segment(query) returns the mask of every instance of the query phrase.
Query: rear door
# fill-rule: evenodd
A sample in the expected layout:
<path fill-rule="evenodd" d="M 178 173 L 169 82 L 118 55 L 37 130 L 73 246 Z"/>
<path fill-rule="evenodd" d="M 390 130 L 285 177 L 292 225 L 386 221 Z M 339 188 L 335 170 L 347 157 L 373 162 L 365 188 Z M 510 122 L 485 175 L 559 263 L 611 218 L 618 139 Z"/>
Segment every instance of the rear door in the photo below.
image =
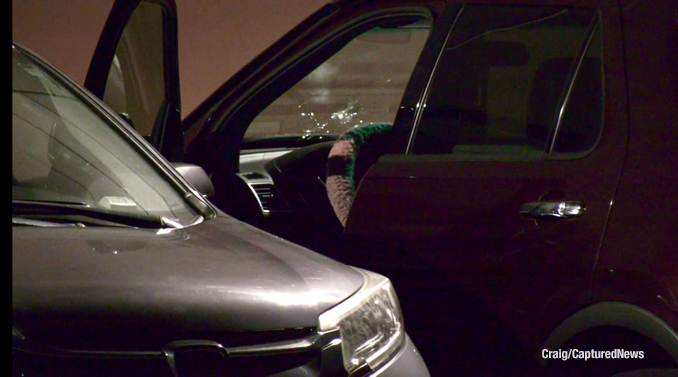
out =
<path fill-rule="evenodd" d="M 177 18 L 174 0 L 116 0 L 110 13 L 95 51 L 84 85 L 93 93 L 126 119 L 130 124 L 170 161 L 180 161 L 183 153 L 183 141 L 181 127 L 178 62 L 177 53 Z"/>
<path fill-rule="evenodd" d="M 566 315 L 589 301 L 592 275 L 625 151 L 627 122 L 624 108 L 625 88 L 623 81 L 605 81 L 603 77 L 624 77 L 616 73 L 623 69 L 617 8 L 613 1 L 602 1 L 596 8 L 572 7 L 465 5 L 459 14 L 414 117 L 414 130 L 402 141 L 407 153 L 385 155 L 371 168 L 359 186 L 345 229 L 346 234 L 394 242 L 435 271 L 443 271 L 449 283 L 477 297 L 525 340 L 538 341 Z"/>

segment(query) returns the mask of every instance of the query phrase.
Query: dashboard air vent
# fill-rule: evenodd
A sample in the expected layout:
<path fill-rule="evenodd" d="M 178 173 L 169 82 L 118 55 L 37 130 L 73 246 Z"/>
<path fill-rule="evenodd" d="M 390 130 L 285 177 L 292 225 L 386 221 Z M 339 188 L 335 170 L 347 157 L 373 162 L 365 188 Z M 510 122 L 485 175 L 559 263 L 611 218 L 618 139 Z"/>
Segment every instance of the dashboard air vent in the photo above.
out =
<path fill-rule="evenodd" d="M 273 184 L 252 184 L 252 188 L 256 194 L 259 200 L 263 212 L 266 213 L 271 211 L 277 209 L 276 202 L 277 204 L 277 198 L 275 194 L 275 190 Z"/>

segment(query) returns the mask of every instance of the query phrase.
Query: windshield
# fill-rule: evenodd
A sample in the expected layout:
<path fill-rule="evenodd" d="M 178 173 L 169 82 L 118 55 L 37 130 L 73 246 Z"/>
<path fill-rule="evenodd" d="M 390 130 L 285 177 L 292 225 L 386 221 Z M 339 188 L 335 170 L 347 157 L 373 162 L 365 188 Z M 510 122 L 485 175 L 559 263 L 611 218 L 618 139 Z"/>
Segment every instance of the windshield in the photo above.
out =
<path fill-rule="evenodd" d="M 13 46 L 12 87 L 12 155 L 13 201 L 40 202 L 80 206 L 106 212 L 126 214 L 130 216 L 148 215 L 166 218 L 184 224 L 189 224 L 198 216 L 198 212 L 188 204 L 163 174 L 147 160 L 143 156 L 111 121 L 91 106 L 62 80 Z"/>

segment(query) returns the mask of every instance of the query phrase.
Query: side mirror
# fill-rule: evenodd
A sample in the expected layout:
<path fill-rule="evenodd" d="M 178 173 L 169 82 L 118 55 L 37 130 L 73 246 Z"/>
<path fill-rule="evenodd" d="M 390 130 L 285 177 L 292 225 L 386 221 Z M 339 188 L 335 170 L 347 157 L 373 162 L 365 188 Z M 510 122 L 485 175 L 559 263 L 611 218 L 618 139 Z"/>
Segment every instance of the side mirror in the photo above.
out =
<path fill-rule="evenodd" d="M 214 187 L 211 180 L 202 167 L 193 164 L 172 162 L 172 165 L 197 191 L 208 199 L 213 198 L 215 193 Z"/>

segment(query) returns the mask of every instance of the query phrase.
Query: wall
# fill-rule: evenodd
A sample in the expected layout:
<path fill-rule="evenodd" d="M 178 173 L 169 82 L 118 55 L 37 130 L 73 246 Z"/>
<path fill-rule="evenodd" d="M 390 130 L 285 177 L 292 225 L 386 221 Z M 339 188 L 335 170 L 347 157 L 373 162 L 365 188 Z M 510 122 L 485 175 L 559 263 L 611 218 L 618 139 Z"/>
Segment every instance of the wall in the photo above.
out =
<path fill-rule="evenodd" d="M 176 0 L 179 19 L 179 51 L 183 116 L 187 115 L 205 98 L 239 69 L 294 26 L 323 5 L 328 0 L 249 0 Z M 89 63 L 113 0 L 12 0 L 12 40 L 39 54 L 79 82 L 83 84 Z"/>

